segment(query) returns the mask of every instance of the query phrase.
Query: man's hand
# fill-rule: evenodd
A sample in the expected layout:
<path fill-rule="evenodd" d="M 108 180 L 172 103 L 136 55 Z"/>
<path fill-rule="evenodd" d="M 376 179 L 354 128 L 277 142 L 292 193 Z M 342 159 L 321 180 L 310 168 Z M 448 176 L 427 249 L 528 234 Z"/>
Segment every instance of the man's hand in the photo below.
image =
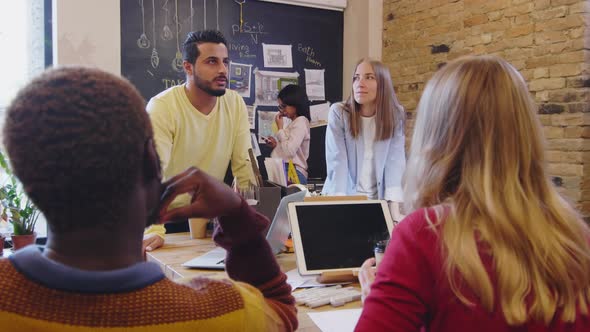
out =
<path fill-rule="evenodd" d="M 148 251 L 148 252 L 156 249 L 160 247 L 164 244 L 164 239 L 160 236 L 157 234 L 146 234 L 145 236 L 144 234 L 142 250 L 145 256 L 145 252 Z"/>
<path fill-rule="evenodd" d="M 173 220 L 183 218 L 210 218 L 230 215 L 241 207 L 241 197 L 236 193 L 232 191 L 230 187 L 194 167 L 192 167 L 170 179 L 163 184 L 164 190 L 161 199 L 160 216 L 160 220 Z M 168 207 L 175 197 L 187 193 L 192 194 L 191 204 L 168 211 Z"/>
<path fill-rule="evenodd" d="M 373 266 L 375 265 L 375 258 L 368 258 L 362 265 L 359 271 L 359 275 L 358 276 L 361 287 L 362 296 L 361 298 L 363 303 L 368 296 L 370 292 L 371 286 L 375 279 L 376 270 Z"/>

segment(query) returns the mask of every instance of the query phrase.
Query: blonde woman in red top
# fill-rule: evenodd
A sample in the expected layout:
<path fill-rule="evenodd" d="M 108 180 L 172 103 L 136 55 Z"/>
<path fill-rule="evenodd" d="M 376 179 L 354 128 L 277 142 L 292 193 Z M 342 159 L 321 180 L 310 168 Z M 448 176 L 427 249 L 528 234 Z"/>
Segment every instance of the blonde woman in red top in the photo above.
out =
<path fill-rule="evenodd" d="M 426 87 L 417 110 L 417 118 L 405 180 L 404 200 L 411 213 L 394 229 L 391 240 L 365 303 L 356 331 L 417 331 L 424 327 L 429 331 L 590 331 L 589 307 L 590 303 L 590 232 L 588 227 L 554 188 L 547 173 L 542 128 L 537 116 L 537 107 L 530 96 L 525 81 L 514 67 L 498 57 L 481 56 L 463 58 L 449 63 L 435 74 Z M 372 278 L 369 268 L 372 260 L 363 265 L 361 281 L 366 290 Z"/>

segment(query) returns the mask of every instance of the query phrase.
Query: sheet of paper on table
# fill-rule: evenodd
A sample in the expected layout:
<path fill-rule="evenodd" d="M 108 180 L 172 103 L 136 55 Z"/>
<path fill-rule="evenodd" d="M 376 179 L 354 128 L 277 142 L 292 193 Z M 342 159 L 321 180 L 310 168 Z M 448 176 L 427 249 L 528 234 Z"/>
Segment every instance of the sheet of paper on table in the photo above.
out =
<path fill-rule="evenodd" d="M 321 331 L 326 332 L 344 332 L 353 331 L 361 315 L 362 309 L 358 308 L 359 309 L 348 309 L 319 312 L 309 312 L 308 315 Z"/>

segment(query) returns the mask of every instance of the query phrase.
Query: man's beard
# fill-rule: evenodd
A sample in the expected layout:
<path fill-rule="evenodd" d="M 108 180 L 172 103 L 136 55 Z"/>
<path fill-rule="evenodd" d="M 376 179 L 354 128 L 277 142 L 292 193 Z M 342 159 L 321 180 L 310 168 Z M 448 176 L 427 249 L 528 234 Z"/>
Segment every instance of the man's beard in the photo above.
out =
<path fill-rule="evenodd" d="M 207 81 L 200 78 L 195 74 L 197 73 L 193 73 L 193 78 L 196 86 L 199 88 L 212 96 L 218 97 L 224 95 L 226 91 L 226 87 L 219 89 L 213 89 L 211 86 L 212 82 Z M 225 76 L 221 76 L 225 78 L 227 83 L 227 79 Z M 214 80 L 218 78 L 217 76 Z"/>

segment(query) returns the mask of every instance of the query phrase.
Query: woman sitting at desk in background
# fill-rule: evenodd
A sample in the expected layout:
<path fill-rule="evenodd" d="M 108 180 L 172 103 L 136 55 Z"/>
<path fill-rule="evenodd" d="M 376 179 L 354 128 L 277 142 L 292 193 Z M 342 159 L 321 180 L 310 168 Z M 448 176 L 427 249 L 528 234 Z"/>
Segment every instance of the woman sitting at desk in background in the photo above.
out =
<path fill-rule="evenodd" d="M 283 159 L 287 164 L 291 159 L 297 171 L 297 175 L 301 184 L 307 184 L 308 168 L 307 160 L 309 156 L 310 140 L 310 112 L 309 101 L 304 88 L 297 85 L 290 84 L 283 88 L 278 95 L 278 105 L 279 111 L 275 119 L 278 130 L 276 134 L 276 140 L 273 136 L 265 138 L 268 145 L 273 148 L 271 157 Z M 283 117 L 286 117 L 292 121 L 284 128 Z"/>
<path fill-rule="evenodd" d="M 366 195 L 370 199 L 384 199 L 390 201 L 401 202 L 403 198 L 401 181 L 405 168 L 404 130 L 405 116 L 404 110 L 399 102 L 395 93 L 389 71 L 381 62 L 363 58 L 357 65 L 355 70 L 351 95 L 346 102 L 333 104 L 330 110 L 326 135 L 326 154 L 327 176 L 323 189 L 324 195 L 352 195 L 359 194 Z"/>
<path fill-rule="evenodd" d="M 356 331 L 417 331 L 424 325 L 428 331 L 590 331 L 590 230 L 573 208 L 560 196 L 552 184 L 546 171 L 543 133 L 537 114 L 537 107 L 529 94 L 526 83 L 516 69 L 504 60 L 491 56 L 472 56 L 450 62 L 436 73 L 427 85 L 417 110 L 417 119 L 405 181 L 404 194 L 406 206 L 414 211 L 396 227 L 365 304 Z M 370 266 L 372 259 L 364 263 L 359 276 L 364 290 L 371 280 Z"/>

